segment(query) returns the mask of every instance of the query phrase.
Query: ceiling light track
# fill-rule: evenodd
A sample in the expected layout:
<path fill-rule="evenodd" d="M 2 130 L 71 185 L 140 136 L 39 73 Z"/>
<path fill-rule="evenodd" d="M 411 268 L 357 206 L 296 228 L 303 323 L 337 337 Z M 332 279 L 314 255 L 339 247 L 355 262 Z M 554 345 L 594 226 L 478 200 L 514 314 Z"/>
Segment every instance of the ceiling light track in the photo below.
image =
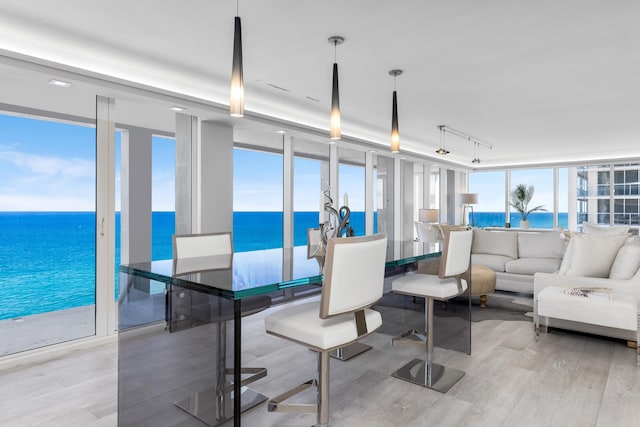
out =
<path fill-rule="evenodd" d="M 451 134 L 455 135 L 472 143 L 479 144 L 477 145 L 482 146 L 491 150 L 493 149 L 493 145 L 478 139 L 463 132 L 457 130 L 445 125 L 439 125 L 438 127 L 441 132 L 447 132 Z"/>

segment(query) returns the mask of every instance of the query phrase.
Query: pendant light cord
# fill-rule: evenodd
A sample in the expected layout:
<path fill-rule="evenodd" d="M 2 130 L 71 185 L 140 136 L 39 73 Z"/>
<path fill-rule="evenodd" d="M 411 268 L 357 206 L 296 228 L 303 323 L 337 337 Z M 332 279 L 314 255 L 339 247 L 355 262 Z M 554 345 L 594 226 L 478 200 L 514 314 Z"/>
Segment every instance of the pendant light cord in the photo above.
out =
<path fill-rule="evenodd" d="M 239 16 L 239 0 L 236 0 L 236 16 Z"/>

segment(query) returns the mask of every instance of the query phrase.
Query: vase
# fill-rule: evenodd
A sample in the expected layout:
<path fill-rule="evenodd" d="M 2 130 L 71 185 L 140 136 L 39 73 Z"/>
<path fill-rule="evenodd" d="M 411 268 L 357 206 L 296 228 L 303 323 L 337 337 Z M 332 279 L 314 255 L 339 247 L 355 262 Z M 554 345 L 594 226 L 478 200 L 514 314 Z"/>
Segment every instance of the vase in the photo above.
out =
<path fill-rule="evenodd" d="M 521 220 L 520 223 L 520 229 L 522 229 L 526 230 L 530 229 L 530 222 L 527 220 Z"/>

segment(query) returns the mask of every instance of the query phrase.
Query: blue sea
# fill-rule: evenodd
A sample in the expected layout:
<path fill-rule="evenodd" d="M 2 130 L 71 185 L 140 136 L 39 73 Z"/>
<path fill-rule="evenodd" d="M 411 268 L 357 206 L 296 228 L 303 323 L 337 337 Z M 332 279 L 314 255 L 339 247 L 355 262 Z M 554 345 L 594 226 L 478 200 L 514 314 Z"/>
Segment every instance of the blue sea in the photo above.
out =
<path fill-rule="evenodd" d="M 481 228 L 492 226 L 505 227 L 505 214 L 502 212 L 476 212 L 474 215 L 474 226 Z M 528 219 L 530 223 L 530 228 L 553 228 L 553 212 L 534 212 L 528 215 Z M 558 213 L 558 226 L 565 229 L 568 229 L 568 213 Z M 517 229 L 520 225 L 521 215 L 518 213 L 510 213 L 510 226 Z"/>
<path fill-rule="evenodd" d="M 91 212 L 0 212 L 0 320 L 95 304 L 95 214 Z M 281 212 L 234 212 L 234 250 L 240 252 L 261 249 L 282 247 L 282 225 L 283 217 Z M 154 260 L 172 258 L 171 236 L 174 232 L 175 212 L 152 212 L 152 256 Z M 306 245 L 306 229 L 318 226 L 318 212 L 294 212 L 294 245 Z M 475 226 L 504 226 L 504 214 L 480 212 L 474 214 Z M 551 228 L 553 224 L 552 213 L 531 213 L 530 220 L 532 228 Z M 364 212 L 352 212 L 350 223 L 357 235 L 364 235 Z M 117 267 L 120 263 L 119 224 L 120 215 L 116 214 L 116 268 L 114 272 L 117 287 Z M 567 213 L 560 215 L 560 226 L 567 227 Z M 519 227 L 519 216 L 512 215 L 511 227 Z"/>
<path fill-rule="evenodd" d="M 95 212 L 0 212 L 0 320 L 94 304 L 95 300 Z M 281 212 L 234 212 L 234 251 L 246 251 L 282 247 L 282 225 L 283 217 Z M 154 260 L 172 258 L 171 237 L 175 229 L 175 212 L 152 212 L 152 256 Z M 306 245 L 306 230 L 318 224 L 318 212 L 295 212 L 294 245 Z M 352 212 L 351 224 L 357 234 L 364 234 L 364 212 Z M 117 267 L 120 262 L 120 215 L 116 213 L 116 268 L 114 272 L 117 287 Z"/>

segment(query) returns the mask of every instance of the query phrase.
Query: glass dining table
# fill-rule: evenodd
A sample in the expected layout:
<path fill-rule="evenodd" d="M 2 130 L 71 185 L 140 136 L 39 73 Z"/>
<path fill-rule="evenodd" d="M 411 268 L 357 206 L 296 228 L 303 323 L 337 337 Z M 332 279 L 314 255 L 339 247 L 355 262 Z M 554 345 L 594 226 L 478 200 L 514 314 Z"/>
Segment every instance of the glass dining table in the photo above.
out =
<path fill-rule="evenodd" d="M 234 253 L 230 256 L 205 257 L 177 262 L 171 259 L 124 265 L 119 266 L 118 353 L 118 426 L 197 425 L 217 425 L 233 418 L 234 426 L 241 426 L 241 412 L 263 401 L 266 397 L 252 390 L 242 381 L 242 363 L 256 359 L 258 352 L 250 333 L 243 337 L 242 316 L 255 309 L 255 301 L 267 297 L 268 302 L 263 308 L 292 301 L 320 293 L 322 281 L 321 259 L 311 256 L 312 250 L 306 246 Z M 435 259 L 441 255 L 437 244 L 389 241 L 386 267 L 387 275 L 396 275 L 415 268 L 418 261 Z M 233 369 L 227 368 L 228 361 L 232 360 Z M 227 381 L 230 373 L 234 381 Z"/>

